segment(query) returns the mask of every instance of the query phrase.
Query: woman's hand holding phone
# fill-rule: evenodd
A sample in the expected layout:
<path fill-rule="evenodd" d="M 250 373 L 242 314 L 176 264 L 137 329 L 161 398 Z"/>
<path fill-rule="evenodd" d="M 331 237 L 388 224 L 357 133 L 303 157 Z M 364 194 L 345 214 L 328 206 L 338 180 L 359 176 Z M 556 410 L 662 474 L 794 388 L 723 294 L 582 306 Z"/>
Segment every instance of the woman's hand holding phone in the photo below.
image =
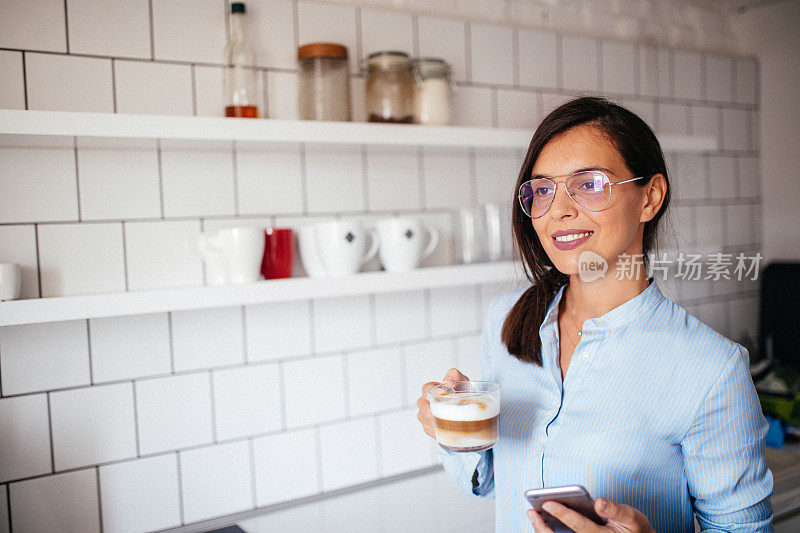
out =
<path fill-rule="evenodd" d="M 433 418 L 431 411 L 427 393 L 429 389 L 440 384 L 437 382 L 427 382 L 422 387 L 421 396 L 417 399 L 418 412 L 417 417 L 423 428 L 426 434 L 435 439 L 436 438 Z M 451 368 L 446 374 L 441 383 L 452 385 L 455 381 L 469 381 L 468 377 L 455 368 Z"/>
<path fill-rule="evenodd" d="M 543 506 L 545 510 L 571 529 L 577 533 L 605 533 L 609 532 L 628 533 L 655 533 L 646 516 L 631 506 L 616 503 L 603 498 L 596 498 L 594 505 L 595 511 L 599 516 L 608 520 L 606 526 L 601 526 L 577 512 L 553 501 L 546 502 Z M 547 526 L 541 516 L 534 509 L 527 510 L 527 515 L 537 533 L 553 533 L 552 529 Z"/>

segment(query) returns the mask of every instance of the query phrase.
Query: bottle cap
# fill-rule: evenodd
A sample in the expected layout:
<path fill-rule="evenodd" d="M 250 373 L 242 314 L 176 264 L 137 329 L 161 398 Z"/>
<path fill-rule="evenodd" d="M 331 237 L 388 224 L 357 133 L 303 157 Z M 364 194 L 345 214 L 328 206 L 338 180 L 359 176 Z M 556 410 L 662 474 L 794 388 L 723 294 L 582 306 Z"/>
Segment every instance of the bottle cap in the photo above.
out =
<path fill-rule="evenodd" d="M 302 60 L 312 58 L 322 57 L 338 59 L 347 59 L 348 55 L 347 48 L 341 44 L 320 42 L 321 43 L 312 43 L 301 46 L 298 49 L 298 60 Z"/>
<path fill-rule="evenodd" d="M 243 2 L 233 2 L 230 4 L 231 8 L 231 13 L 245 13 L 246 11 L 245 3 Z"/>

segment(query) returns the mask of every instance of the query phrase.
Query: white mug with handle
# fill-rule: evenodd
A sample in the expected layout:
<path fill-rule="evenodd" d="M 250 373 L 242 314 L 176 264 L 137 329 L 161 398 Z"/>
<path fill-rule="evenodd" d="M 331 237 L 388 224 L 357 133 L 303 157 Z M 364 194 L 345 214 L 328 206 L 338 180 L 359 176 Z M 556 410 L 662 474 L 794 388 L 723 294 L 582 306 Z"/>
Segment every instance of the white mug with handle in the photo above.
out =
<path fill-rule="evenodd" d="M 21 268 L 19 264 L 11 263 L 0 263 L 0 301 L 16 300 L 20 297 L 21 287 Z"/>
<path fill-rule="evenodd" d="M 378 221 L 375 225 L 381 241 L 379 256 L 384 269 L 389 272 L 406 272 L 417 268 L 422 260 L 433 252 L 438 244 L 439 237 L 438 233 L 433 227 L 424 224 L 418 219 L 407 217 L 396 217 Z"/>
<path fill-rule="evenodd" d="M 254 227 L 234 227 L 200 235 L 196 241 L 196 245 L 206 264 L 206 272 L 207 280 L 210 285 L 239 284 L 251 283 L 260 280 L 260 268 L 264 250 L 265 236 L 262 228 Z"/>
<path fill-rule="evenodd" d="M 374 230 L 366 230 L 358 221 L 339 220 L 314 225 L 314 239 L 318 256 L 326 275 L 335 277 L 353 274 L 359 271 L 362 266 L 376 255 L 380 243 L 377 234 Z M 367 243 L 370 237 L 372 241 L 368 248 Z"/>

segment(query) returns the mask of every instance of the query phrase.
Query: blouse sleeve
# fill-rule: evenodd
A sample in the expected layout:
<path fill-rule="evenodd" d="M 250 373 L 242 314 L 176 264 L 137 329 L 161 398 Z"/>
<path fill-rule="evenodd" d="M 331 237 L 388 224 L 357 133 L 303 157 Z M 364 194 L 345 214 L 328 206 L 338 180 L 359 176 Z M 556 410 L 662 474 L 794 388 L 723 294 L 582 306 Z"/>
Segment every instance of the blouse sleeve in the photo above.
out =
<path fill-rule="evenodd" d="M 684 458 L 685 471 L 696 517 L 703 532 L 759 532 L 772 531 L 772 510 L 769 498 L 772 491 L 773 477 L 765 462 L 765 437 L 768 428 L 749 372 L 748 355 L 744 348 L 738 347 L 728 360 L 722 373 L 707 394 L 681 444 Z"/>
<path fill-rule="evenodd" d="M 439 447 L 439 454 L 445 471 L 451 479 L 461 491 L 467 494 L 488 498 L 494 498 L 493 449 L 480 452 L 458 453 L 448 451 Z M 495 375 L 492 366 L 492 345 L 498 323 L 504 317 L 499 317 L 496 310 L 497 300 L 495 300 L 490 307 L 482 332 L 480 342 L 481 380 L 493 380 Z"/>

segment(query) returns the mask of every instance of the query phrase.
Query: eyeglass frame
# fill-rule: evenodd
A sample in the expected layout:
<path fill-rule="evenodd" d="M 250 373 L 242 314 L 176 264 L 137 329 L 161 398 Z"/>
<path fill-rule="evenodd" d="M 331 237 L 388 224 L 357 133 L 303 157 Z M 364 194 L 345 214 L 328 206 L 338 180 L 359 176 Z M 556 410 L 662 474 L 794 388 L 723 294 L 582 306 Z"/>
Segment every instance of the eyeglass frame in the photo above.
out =
<path fill-rule="evenodd" d="M 602 174 L 609 181 L 609 187 L 627 183 L 642 179 L 649 179 L 653 176 L 640 176 L 617 182 L 612 182 L 608 175 L 604 172 L 600 170 L 583 170 L 571 174 L 560 176 L 555 176 L 552 178 L 536 178 L 525 181 L 520 186 L 518 192 L 518 202 L 524 214 L 532 219 L 540 218 L 546 214 L 552 206 L 558 191 L 558 185 L 565 183 L 567 179 L 573 176 L 590 172 Z M 547 208 L 542 214 L 535 217 L 525 212 L 523 201 L 523 196 L 521 192 L 522 187 L 536 180 L 549 180 L 554 186 L 553 198 Z M 605 205 L 599 209 L 590 209 L 579 204 L 565 187 L 565 191 L 567 195 L 579 208 L 592 212 L 598 212 L 606 209 L 611 202 L 611 190 L 609 190 L 609 198 Z M 558 178 L 565 178 L 558 182 L 553 181 Z"/>

